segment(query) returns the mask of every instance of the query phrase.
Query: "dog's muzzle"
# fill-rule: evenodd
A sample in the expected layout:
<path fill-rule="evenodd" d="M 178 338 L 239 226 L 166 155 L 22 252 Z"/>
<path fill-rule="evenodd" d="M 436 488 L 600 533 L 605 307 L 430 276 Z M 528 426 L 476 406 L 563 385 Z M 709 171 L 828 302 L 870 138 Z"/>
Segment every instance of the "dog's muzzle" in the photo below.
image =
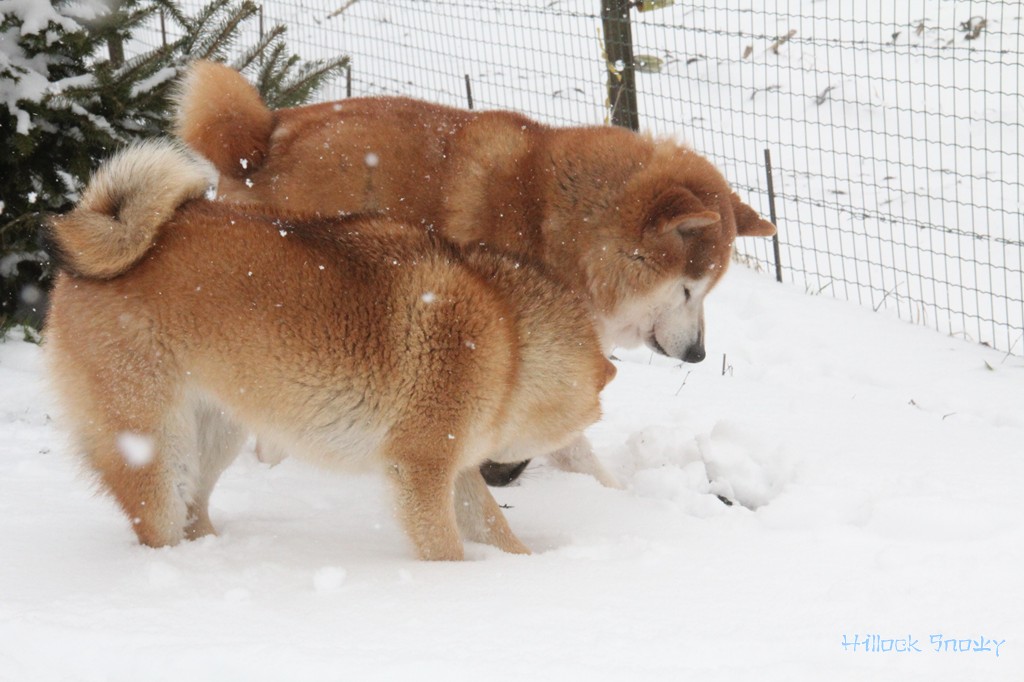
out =
<path fill-rule="evenodd" d="M 697 363 L 702 361 L 706 358 L 706 353 L 703 341 L 703 334 L 698 336 L 697 341 L 689 346 L 681 359 L 685 362 L 690 363 Z"/>
<path fill-rule="evenodd" d="M 706 353 L 703 341 L 703 332 L 698 337 L 696 341 L 688 346 L 682 356 L 678 357 L 667 352 L 656 339 L 653 334 L 647 339 L 647 345 L 652 349 L 658 353 L 670 357 L 674 357 L 688 363 L 699 363 L 705 359 Z"/>

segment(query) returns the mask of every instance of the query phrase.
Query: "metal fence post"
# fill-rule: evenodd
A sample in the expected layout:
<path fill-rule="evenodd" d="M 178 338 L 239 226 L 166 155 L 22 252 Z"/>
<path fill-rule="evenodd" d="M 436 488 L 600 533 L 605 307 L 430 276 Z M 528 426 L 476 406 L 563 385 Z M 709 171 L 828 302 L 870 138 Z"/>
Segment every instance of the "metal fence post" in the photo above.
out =
<path fill-rule="evenodd" d="M 602 0 L 602 20 L 608 76 L 608 100 L 611 111 L 610 119 L 612 123 L 635 131 L 639 129 L 639 119 L 637 106 L 631 21 L 630 11 L 633 3 L 629 0 Z"/>
<path fill-rule="evenodd" d="M 776 210 L 772 163 L 769 149 L 765 147 L 764 154 L 767 182 L 767 187 L 769 202 L 770 220 L 776 227 L 776 232 L 773 236 L 773 250 L 776 278 L 779 283 L 783 282 L 782 273 L 780 246 Z"/>

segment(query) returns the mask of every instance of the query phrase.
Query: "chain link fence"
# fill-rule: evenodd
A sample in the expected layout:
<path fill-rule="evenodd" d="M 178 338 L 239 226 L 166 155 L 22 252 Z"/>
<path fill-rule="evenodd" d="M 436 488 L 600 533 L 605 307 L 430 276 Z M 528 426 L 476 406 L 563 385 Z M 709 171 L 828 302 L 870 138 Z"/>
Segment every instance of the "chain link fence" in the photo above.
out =
<path fill-rule="evenodd" d="M 1022 40 L 1024 10 L 1019 0 L 913 0 L 853 3 L 817 0 L 533 0 L 270 0 L 263 9 L 268 21 L 287 24 L 289 45 L 307 59 L 347 53 L 353 61 L 350 76 L 328 86 L 322 98 L 400 94 L 463 107 L 514 109 L 553 125 L 609 123 L 609 105 L 623 106 L 635 83 L 636 113 L 641 131 L 681 138 L 712 159 L 754 207 L 769 215 L 765 150 L 770 151 L 779 237 L 776 250 L 767 240 L 739 240 L 738 257 L 810 292 L 843 298 L 1015 354 L 1024 355 L 1024 194 L 1020 177 L 1024 115 Z M 608 15 L 617 9 L 627 14 L 630 46 L 621 45 L 622 25 L 608 24 Z"/>

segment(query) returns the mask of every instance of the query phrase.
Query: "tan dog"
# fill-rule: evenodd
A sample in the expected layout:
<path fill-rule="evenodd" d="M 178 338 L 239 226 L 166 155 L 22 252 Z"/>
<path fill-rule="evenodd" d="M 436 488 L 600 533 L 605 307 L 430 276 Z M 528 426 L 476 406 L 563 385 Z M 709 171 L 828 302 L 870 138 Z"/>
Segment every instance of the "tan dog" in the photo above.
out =
<path fill-rule="evenodd" d="M 157 547 L 213 532 L 207 509 L 210 491 L 250 430 L 264 442 L 330 465 L 363 465 L 382 470 L 395 485 L 398 514 L 421 559 L 459 559 L 464 555 L 459 534 L 514 552 L 528 552 L 512 533 L 477 470 L 482 461 L 515 462 L 568 444 L 599 416 L 599 391 L 615 373 L 598 344 L 588 305 L 531 265 L 482 252 L 467 253 L 420 230 L 377 217 L 315 219 L 260 207 L 237 206 L 203 199 L 211 169 L 169 143 L 149 143 L 124 151 L 97 172 L 74 212 L 52 220 L 52 237 L 65 264 L 53 291 L 46 352 L 79 449 L 131 520 L 140 541 Z"/>
<path fill-rule="evenodd" d="M 470 112 L 403 98 L 364 98 L 270 112 L 254 89 L 238 72 L 214 62 L 196 62 L 183 82 L 178 99 L 177 134 L 221 172 L 220 191 L 227 198 L 331 215 L 381 209 L 402 222 L 432 226 L 460 243 L 486 243 L 505 252 L 526 254 L 544 263 L 594 302 L 600 335 L 606 347 L 645 344 L 672 357 L 692 361 L 703 359 L 703 300 L 727 269 L 735 236 L 771 236 L 776 230 L 736 195 L 712 164 L 689 148 L 615 127 L 550 128 L 511 112 Z"/>
<path fill-rule="evenodd" d="M 333 215 L 380 209 L 398 220 L 435 229 L 462 244 L 483 243 L 544 262 L 574 290 L 584 293 L 596 308 L 596 327 L 606 351 L 645 343 L 657 352 L 692 363 L 705 358 L 703 301 L 727 269 L 736 236 L 771 236 L 776 229 L 741 200 L 711 163 L 689 148 L 614 127 L 551 128 L 511 112 L 470 112 L 403 98 L 366 98 L 271 111 L 241 74 L 221 64 L 196 61 L 180 87 L 176 127 L 179 136 L 220 170 L 220 192 L 224 198 Z M 554 456 L 557 465 L 592 472 L 607 484 L 614 484 L 583 442 Z"/>

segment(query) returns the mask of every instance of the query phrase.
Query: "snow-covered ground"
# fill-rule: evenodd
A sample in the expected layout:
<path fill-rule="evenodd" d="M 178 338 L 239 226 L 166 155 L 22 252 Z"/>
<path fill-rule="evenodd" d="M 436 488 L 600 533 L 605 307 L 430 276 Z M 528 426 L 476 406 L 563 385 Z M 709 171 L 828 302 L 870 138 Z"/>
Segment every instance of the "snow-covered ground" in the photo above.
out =
<path fill-rule="evenodd" d="M 734 267 L 709 299 L 709 358 L 701 365 L 678 365 L 642 351 L 620 352 L 619 375 L 604 393 L 606 418 L 589 431 L 599 455 L 626 488 L 604 489 L 588 477 L 532 466 L 518 486 L 496 492 L 515 531 L 537 553 L 526 558 L 471 544 L 465 564 L 418 563 L 393 518 L 382 480 L 319 471 L 292 459 L 268 468 L 247 451 L 226 473 L 212 500 L 212 516 L 221 536 L 158 551 L 137 545 L 126 521 L 107 499 L 95 496 L 51 415 L 39 347 L 13 338 L 0 345 L 0 681 L 268 680 L 523 679 L 620 680 L 1021 680 L 1024 676 L 1024 360 L 927 330 Z M 727 507 L 716 492 L 738 502 Z"/>
<path fill-rule="evenodd" d="M 776 283 L 736 266 L 708 300 L 708 360 L 684 366 L 639 350 L 618 352 L 619 375 L 604 393 L 605 419 L 589 431 L 599 456 L 625 487 L 607 490 L 585 476 L 533 465 L 516 487 L 495 491 L 516 533 L 537 553 L 526 558 L 471 544 L 465 564 L 416 563 L 380 479 L 323 472 L 291 459 L 271 468 L 246 451 L 225 475 L 211 502 L 219 537 L 158 551 L 140 546 L 112 502 L 96 495 L 52 416 L 39 347 L 14 337 L 0 345 L 0 681 L 304 681 L 424 679 L 715 680 L 1024 680 L 1024 359 L 898 321 L 917 285 L 883 269 L 898 265 L 927 280 L 944 262 L 980 252 L 948 230 L 985 223 L 998 246 L 992 268 L 972 275 L 966 314 L 999 315 L 990 338 L 1009 347 L 1020 327 L 1020 251 L 1011 248 L 1020 238 L 1019 171 L 997 143 L 1018 149 L 1020 109 L 996 88 L 981 99 L 960 95 L 970 71 L 948 72 L 960 88 L 943 89 L 950 58 L 940 43 L 967 16 L 997 17 L 984 35 L 1019 36 L 1019 14 L 1010 3 L 982 0 L 907 3 L 883 18 L 873 2 L 853 7 L 858 30 L 902 30 L 900 45 L 873 45 L 863 60 L 834 51 L 863 37 L 835 35 L 837 2 L 727 3 L 746 12 L 743 26 L 717 29 L 726 0 L 692 11 L 681 5 L 661 15 L 672 31 L 637 34 L 641 45 L 673 48 L 662 74 L 644 74 L 641 91 L 666 93 L 660 104 L 642 100 L 657 131 L 690 137 L 750 193 L 759 187 L 757 156 L 767 139 L 779 147 L 783 229 L 833 230 L 840 220 L 856 231 L 855 252 L 872 261 L 864 308 L 805 292 L 832 288 Z M 344 16 L 325 18 L 345 1 L 305 0 L 283 16 L 304 57 L 328 46 L 354 55 L 354 93 L 401 92 L 459 105 L 470 73 L 478 106 L 516 108 L 557 123 L 599 123 L 604 113 L 596 2 L 530 1 L 530 10 L 479 3 L 355 3 Z M 965 165 L 986 183 L 953 187 L 943 151 L 906 147 L 909 134 L 940 109 L 954 112 L 958 127 L 935 135 L 977 134 L 985 153 Z M 824 168 L 803 152 L 813 146 L 842 157 L 860 154 L 850 186 L 818 187 L 807 179 Z M 766 113 L 826 126 L 863 123 L 870 132 L 830 137 L 756 123 Z M 996 204 L 941 226 L 939 201 L 973 193 Z M 827 204 L 800 215 L 796 199 L 812 191 L 841 190 Z M 765 41 L 794 27 L 799 35 L 776 60 Z M 828 101 L 795 110 L 781 98 L 824 93 Z M 906 105 L 910 96 L 921 118 L 897 119 L 883 104 Z M 985 291 L 1007 296 L 1005 311 L 990 312 L 979 298 Z M 916 242 L 921 220 L 942 233 L 933 245 Z M 1020 71 L 1001 57 L 993 84 Z M 872 208 L 863 223 L 849 217 L 848 203 Z M 818 79 L 830 60 L 842 65 L 838 80 Z M 440 43 L 437 34 L 466 27 L 459 42 Z M 749 68 L 735 60 L 758 35 Z M 895 206 L 888 224 L 874 212 L 884 200 Z M 827 55 L 813 53 L 815 39 L 834 39 Z M 892 91 L 903 80 L 921 79 L 915 91 Z M 809 260 L 839 269 L 832 257 L 815 252 Z M 920 306 L 945 306 L 949 296 L 941 292 Z M 769 25 L 767 13 L 801 19 Z M 696 94 L 687 87 L 692 71 L 700 76 Z M 438 4 L 447 15 L 424 18 Z M 568 15 L 551 20 L 554 4 Z"/>

